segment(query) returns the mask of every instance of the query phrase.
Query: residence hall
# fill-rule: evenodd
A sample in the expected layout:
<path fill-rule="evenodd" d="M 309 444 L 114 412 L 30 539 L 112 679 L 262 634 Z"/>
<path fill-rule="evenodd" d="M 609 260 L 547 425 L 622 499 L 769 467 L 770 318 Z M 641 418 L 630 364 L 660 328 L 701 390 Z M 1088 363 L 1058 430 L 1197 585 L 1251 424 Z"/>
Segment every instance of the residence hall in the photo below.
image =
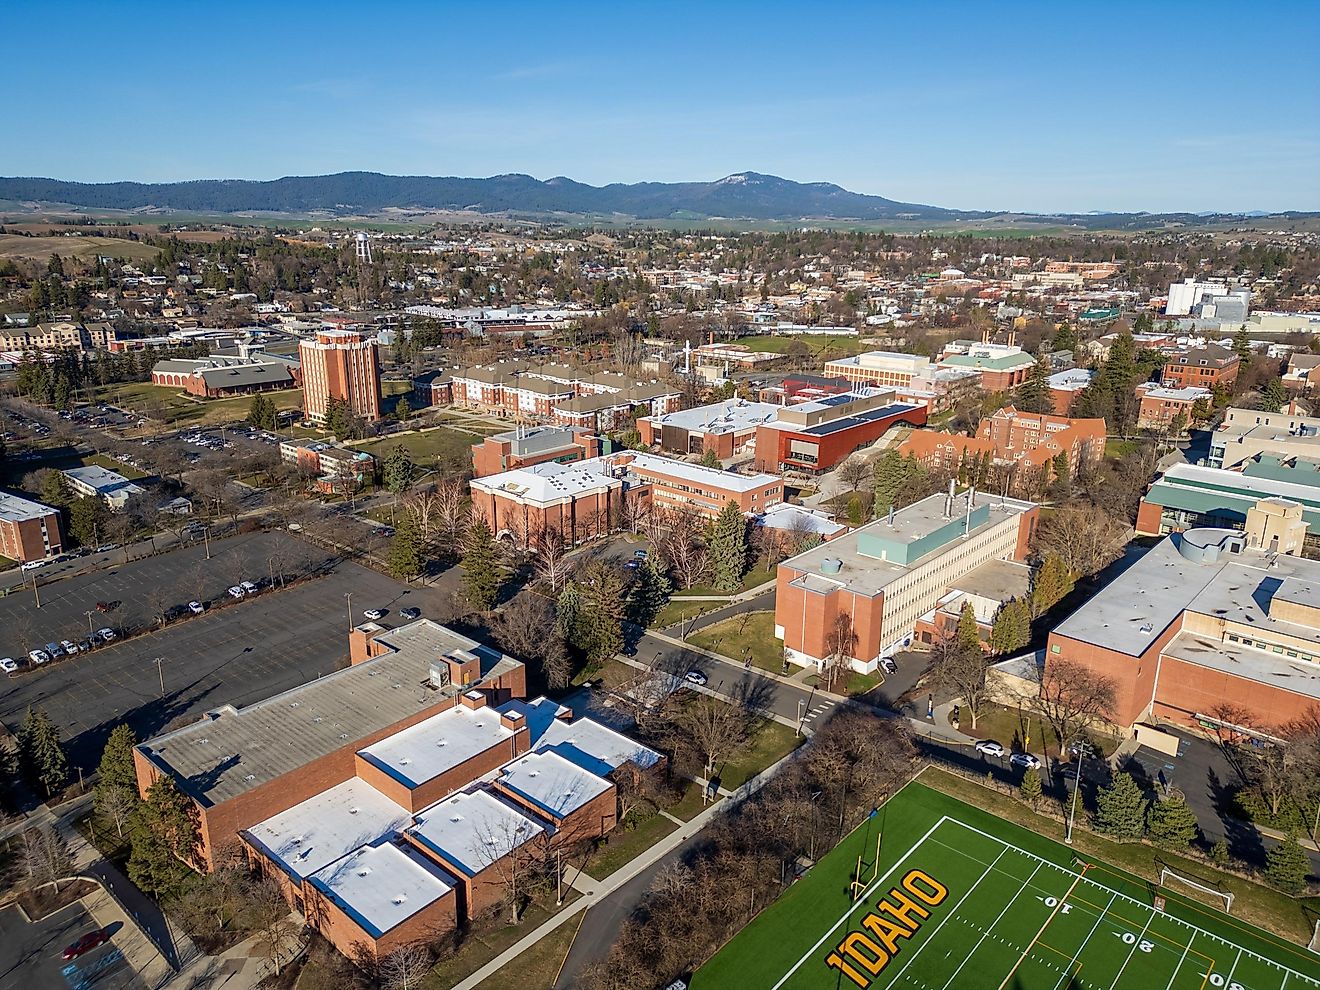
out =
<path fill-rule="evenodd" d="M 862 673 L 874 672 L 881 658 L 912 645 L 921 622 L 928 633 L 942 625 L 937 612 L 965 596 L 971 598 L 979 620 L 991 620 L 1000 603 L 1025 588 L 1028 545 L 1037 524 L 1038 504 L 977 493 L 975 488 L 959 492 L 933 495 L 780 563 L 778 568 L 775 619 L 777 637 L 783 640 L 787 659 L 801 666 L 822 667 L 831 653 L 827 641 L 839 613 L 850 617 L 857 640 L 849 665 Z"/>
<path fill-rule="evenodd" d="M 1141 383 L 1136 390 L 1139 401 L 1137 425 L 1139 429 L 1168 430 L 1181 416 L 1184 429 L 1192 423 L 1196 404 L 1200 402 L 1210 403 L 1213 397 L 1209 389 L 1196 386 L 1180 388 L 1172 388 L 1152 383 Z"/>
<path fill-rule="evenodd" d="M 345 955 L 381 958 L 400 946 L 445 935 L 499 902 L 510 855 L 531 856 L 527 842 L 541 843 L 540 853 L 604 835 L 616 824 L 618 774 L 645 774 L 664 768 L 662 755 L 547 699 L 521 701 L 523 666 L 425 619 L 391 631 L 366 623 L 352 635 L 353 666 L 240 711 L 222 709 L 197 723 L 141 744 L 135 751 L 140 789 L 165 772 L 197 804 L 203 829 L 199 865 L 210 868 L 233 851 L 243 850 L 255 869 L 275 880 L 291 905 Z"/>
<path fill-rule="evenodd" d="M 790 470 L 811 474 L 824 473 L 846 460 L 854 451 L 877 440 L 895 425 L 920 426 L 926 422 L 927 412 L 925 405 L 898 401 L 893 389 L 861 389 L 779 409 L 775 417 L 756 428 L 755 465 L 758 470 L 775 473 Z"/>
<path fill-rule="evenodd" d="M 681 455 L 700 454 L 711 451 L 722 460 L 741 454 L 756 440 L 758 427 L 775 419 L 782 407 L 774 404 L 735 398 L 683 410 L 671 411 L 662 415 L 641 417 L 636 422 L 643 445 L 658 447 L 661 452 Z"/>
<path fill-rule="evenodd" d="M 299 356 L 304 396 L 304 416 L 319 424 L 326 419 L 332 400 L 346 403 L 353 413 L 370 422 L 376 422 L 382 418 L 382 399 L 379 358 L 375 341 L 363 333 L 344 329 L 326 329 L 317 331 L 315 337 L 301 340 L 299 344 Z"/>
<path fill-rule="evenodd" d="M 378 461 L 372 454 L 333 442 L 303 439 L 282 441 L 279 445 L 281 461 L 294 467 L 301 476 L 314 479 L 317 489 L 327 494 L 342 493 L 346 490 L 358 490 L 374 478 Z"/>
<path fill-rule="evenodd" d="M 1219 386 L 1225 389 L 1230 387 L 1236 379 L 1239 370 L 1240 360 L 1237 354 L 1226 348 L 1216 345 L 1207 345 L 1170 356 L 1162 368 L 1161 383 L 1170 388 L 1199 387 L 1209 389 Z"/>
<path fill-rule="evenodd" d="M 1022 384 L 1029 378 L 1037 360 L 1013 342 L 1014 335 L 1010 333 L 1008 343 L 990 343 L 988 331 L 980 342 L 957 340 L 950 342 L 936 363 L 940 368 L 973 371 L 980 376 L 982 390 L 992 393 L 1011 390 Z"/>
<path fill-rule="evenodd" d="M 898 448 L 901 453 L 915 457 L 928 467 L 953 471 L 980 458 L 998 464 L 1045 469 L 1052 477 L 1055 457 L 1066 456 L 1071 478 L 1100 462 L 1104 454 L 1106 427 L 1104 419 L 1073 419 L 1043 414 L 1022 413 L 1010 405 L 981 420 L 975 438 L 925 429 L 913 431 Z"/>
<path fill-rule="evenodd" d="M 0 491 L 0 556 L 23 562 L 43 559 L 62 552 L 63 548 L 59 510 L 17 495 Z"/>
<path fill-rule="evenodd" d="M 1284 506 L 1268 505 L 1253 513 L 1246 531 L 1206 528 L 1168 536 L 1050 633 L 1045 664 L 1070 660 L 1114 680 L 1117 699 L 1112 721 L 1123 728 L 1148 719 L 1167 720 L 1186 726 L 1245 728 L 1268 735 L 1320 702 L 1320 562 L 1273 550 L 1280 532 L 1296 525 Z"/>
<path fill-rule="evenodd" d="M 585 460 L 601 454 L 602 439 L 593 432 L 569 427 L 551 426 L 531 426 L 489 436 L 480 443 L 472 445 L 472 457 L 475 477 L 484 477 L 547 462 L 567 463 Z"/>
<path fill-rule="evenodd" d="M 759 514 L 783 501 L 783 482 L 777 475 L 761 474 L 746 475 L 638 451 L 622 451 L 578 462 L 559 463 L 550 461 L 470 481 L 474 509 L 483 516 L 493 533 L 528 542 L 539 532 L 557 530 L 572 544 L 618 529 L 629 516 L 648 510 L 689 508 L 706 518 L 714 518 L 732 500 L 746 514 Z"/>

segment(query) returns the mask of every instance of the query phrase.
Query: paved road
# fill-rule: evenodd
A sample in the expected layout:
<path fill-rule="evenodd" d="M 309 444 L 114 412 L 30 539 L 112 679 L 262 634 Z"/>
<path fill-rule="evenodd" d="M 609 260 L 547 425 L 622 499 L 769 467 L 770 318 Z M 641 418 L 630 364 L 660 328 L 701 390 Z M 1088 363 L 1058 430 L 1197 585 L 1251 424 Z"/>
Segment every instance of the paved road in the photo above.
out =
<path fill-rule="evenodd" d="M 411 589 L 383 575 L 351 563 L 341 563 L 327 576 L 186 619 L 168 628 L 0 681 L 0 720 L 16 731 L 29 706 L 43 706 L 63 731 L 72 767 L 95 768 L 109 730 L 123 721 L 132 726 L 140 738 L 146 738 L 175 721 L 226 704 L 243 706 L 303 683 L 347 664 L 349 615 L 345 593 L 352 593 L 353 620 L 360 622 L 365 607 L 389 608 L 385 624 L 390 625 L 398 608 L 413 604 L 432 617 L 447 605 L 437 589 Z M 164 658 L 158 670 L 154 658 Z"/>
<path fill-rule="evenodd" d="M 114 944 L 114 933 L 111 941 L 70 963 L 64 962 L 60 956 L 63 949 L 83 935 L 96 929 L 96 924 L 80 904 L 73 904 L 36 923 L 28 924 L 13 906 L 0 912 L 0 990 L 110 990 L 143 990 L 143 985 Z"/>
<path fill-rule="evenodd" d="M 773 611 L 775 604 L 775 590 L 773 586 L 764 592 L 746 600 L 727 605 L 686 622 L 675 623 L 662 631 L 677 637 L 681 631 L 689 635 L 693 632 L 707 627 L 729 618 L 748 612 L 757 611 Z"/>

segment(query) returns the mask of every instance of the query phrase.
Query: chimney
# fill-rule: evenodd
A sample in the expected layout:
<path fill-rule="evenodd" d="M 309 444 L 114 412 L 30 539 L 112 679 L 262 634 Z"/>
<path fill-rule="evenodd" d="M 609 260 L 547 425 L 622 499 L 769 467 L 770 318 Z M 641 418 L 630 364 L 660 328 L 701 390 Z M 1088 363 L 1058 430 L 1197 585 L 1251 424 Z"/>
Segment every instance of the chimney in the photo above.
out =
<path fill-rule="evenodd" d="M 975 506 L 976 490 L 974 484 L 970 486 L 968 494 L 968 507 L 969 509 Z"/>
<path fill-rule="evenodd" d="M 887 525 L 891 528 L 893 527 L 895 515 L 895 507 L 892 503 L 889 508 L 887 519 Z"/>
<path fill-rule="evenodd" d="M 505 711 L 500 713 L 501 726 L 506 729 L 515 731 L 526 726 L 526 721 L 524 716 L 521 712 L 515 711 Z"/>
<path fill-rule="evenodd" d="M 955 494 L 955 479 L 950 478 L 948 492 L 946 496 L 944 511 L 944 519 L 951 519 L 953 501 Z"/>

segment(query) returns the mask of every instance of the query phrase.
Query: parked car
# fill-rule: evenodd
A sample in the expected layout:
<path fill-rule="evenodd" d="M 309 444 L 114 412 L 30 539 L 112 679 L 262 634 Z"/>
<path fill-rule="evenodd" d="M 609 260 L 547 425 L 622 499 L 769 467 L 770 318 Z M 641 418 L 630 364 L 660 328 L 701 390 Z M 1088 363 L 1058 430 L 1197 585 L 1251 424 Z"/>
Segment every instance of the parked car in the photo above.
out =
<path fill-rule="evenodd" d="M 1006 755 L 1006 748 L 1000 743 L 993 740 L 982 740 L 975 743 L 975 750 L 982 755 L 1000 758 Z"/>
<path fill-rule="evenodd" d="M 1041 765 L 1041 760 L 1033 754 L 1025 752 L 1014 752 L 1010 757 L 1010 764 L 1025 769 L 1038 769 Z"/>
<path fill-rule="evenodd" d="M 58 658 L 64 654 L 64 650 L 60 644 L 53 642 L 44 645 L 45 652 L 52 658 Z"/>
<path fill-rule="evenodd" d="M 626 561 L 624 565 L 625 569 L 636 569 L 640 566 L 640 561 L 636 559 L 631 559 Z"/>
<path fill-rule="evenodd" d="M 245 597 L 246 593 L 242 587 L 238 586 L 232 586 L 227 589 L 229 595 L 235 599 L 241 599 Z"/>
<path fill-rule="evenodd" d="M 96 610 L 105 613 L 113 612 L 121 603 L 117 601 L 98 601 L 96 604 Z"/>
<path fill-rule="evenodd" d="M 187 606 L 189 611 L 193 614 L 198 615 L 202 614 L 205 610 L 205 606 L 199 601 L 194 600 L 189 602 Z"/>
<path fill-rule="evenodd" d="M 120 545 L 116 543 L 109 543 L 107 544 L 99 545 L 94 552 L 101 553 L 108 552 L 119 549 Z"/>
<path fill-rule="evenodd" d="M 35 664 L 43 664 L 50 661 L 51 657 L 46 651 L 39 649 L 33 649 L 28 655 L 31 661 Z"/>
<path fill-rule="evenodd" d="M 97 630 L 95 635 L 102 641 L 107 643 L 115 639 L 116 635 L 113 629 L 108 627 L 104 627 Z"/>
<path fill-rule="evenodd" d="M 67 655 L 75 655 L 78 651 L 75 643 L 66 639 L 59 643 Z"/>
<path fill-rule="evenodd" d="M 376 528 L 375 535 L 383 537 L 391 537 L 395 534 L 395 530 L 393 527 L 384 526 Z"/>
<path fill-rule="evenodd" d="M 47 561 L 43 559 L 39 560 L 34 560 L 23 562 L 21 565 L 21 571 L 28 571 L 37 569 L 46 565 Z"/>
<path fill-rule="evenodd" d="M 249 581 L 242 581 L 239 586 L 248 594 L 256 594 L 260 589 L 256 583 Z"/>
<path fill-rule="evenodd" d="M 19 669 L 16 661 L 11 658 L 5 657 L 0 659 L 0 670 L 1 670 L 7 673 L 13 673 Z"/>
<path fill-rule="evenodd" d="M 364 615 L 367 619 L 375 621 L 381 619 L 387 614 L 387 610 L 379 608 L 372 608 L 364 611 Z"/>
<path fill-rule="evenodd" d="M 647 550 L 643 549 L 638 549 L 633 552 L 634 558 L 639 561 L 648 559 L 649 554 Z"/>
<path fill-rule="evenodd" d="M 78 940 L 64 949 L 62 955 L 62 960 L 67 961 L 77 958 L 109 941 L 110 935 L 106 929 L 99 929 L 83 936 Z"/>
<path fill-rule="evenodd" d="M 401 618 L 408 620 L 415 620 L 421 617 L 421 612 L 420 608 L 414 607 L 408 607 L 401 610 L 399 614 Z"/>
<path fill-rule="evenodd" d="M 701 671 L 694 668 L 689 670 L 683 678 L 688 682 L 700 686 L 706 684 L 708 680 L 707 676 Z"/>

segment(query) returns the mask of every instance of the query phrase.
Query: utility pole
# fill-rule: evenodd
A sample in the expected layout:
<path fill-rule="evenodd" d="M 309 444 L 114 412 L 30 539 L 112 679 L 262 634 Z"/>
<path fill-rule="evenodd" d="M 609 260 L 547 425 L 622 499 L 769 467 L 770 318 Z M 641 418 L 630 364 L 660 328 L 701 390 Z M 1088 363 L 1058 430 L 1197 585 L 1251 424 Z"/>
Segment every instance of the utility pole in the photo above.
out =
<path fill-rule="evenodd" d="M 36 608 L 40 609 L 42 606 L 39 594 L 37 574 L 35 568 L 32 572 L 33 588 Z"/>
<path fill-rule="evenodd" d="M 207 560 L 211 559 L 211 555 L 209 547 L 209 525 L 203 527 L 203 532 L 205 548 L 205 557 Z"/>
<path fill-rule="evenodd" d="M 163 698 L 165 693 L 163 681 L 163 667 L 164 657 L 155 657 L 153 662 L 157 665 L 158 671 L 158 675 L 160 682 L 160 697 Z"/>
<path fill-rule="evenodd" d="M 1077 761 L 1077 768 L 1070 810 L 1065 832 L 1065 843 L 1072 844 L 1072 835 L 1078 796 L 1080 789 L 1080 777 L 1084 758 L 1080 747 L 1076 755 Z"/>
<path fill-rule="evenodd" d="M 351 604 L 352 592 L 346 592 L 345 597 L 347 600 L 348 626 L 350 633 L 354 627 Z"/>
<path fill-rule="evenodd" d="M 85 612 L 85 614 L 88 620 L 89 628 L 89 637 L 93 636 L 94 632 L 92 620 L 92 617 L 95 611 L 89 610 Z"/>

